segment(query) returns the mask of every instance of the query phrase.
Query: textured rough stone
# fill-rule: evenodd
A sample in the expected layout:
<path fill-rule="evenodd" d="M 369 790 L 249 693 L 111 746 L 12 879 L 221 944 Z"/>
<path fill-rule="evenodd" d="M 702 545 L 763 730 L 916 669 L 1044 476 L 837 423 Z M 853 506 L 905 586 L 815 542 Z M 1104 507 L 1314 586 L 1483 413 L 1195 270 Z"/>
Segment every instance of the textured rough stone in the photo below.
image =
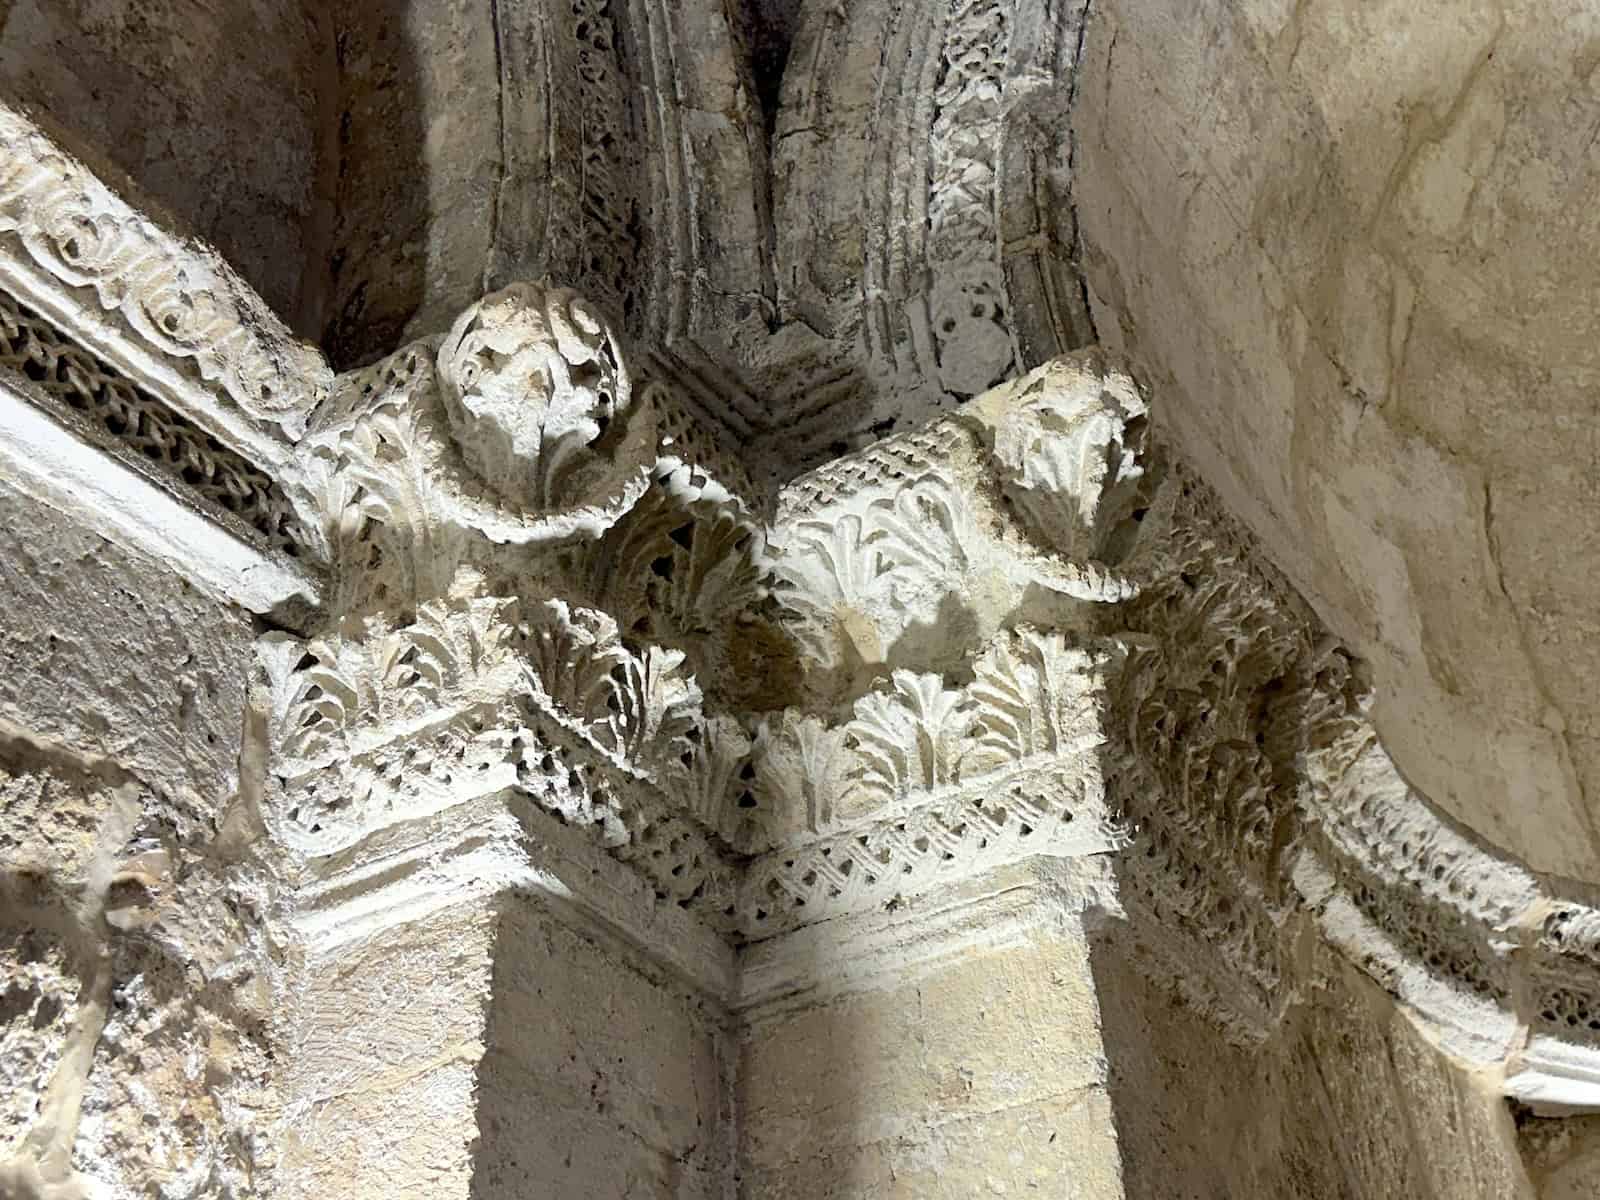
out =
<path fill-rule="evenodd" d="M 1600 1121 L 1593 1116 L 1557 1118 L 1541 1117 L 1519 1112 L 1518 1127 L 1519 1144 L 1538 1200 L 1577 1200 L 1600 1193 Z"/>
<path fill-rule="evenodd" d="M 1600 661 L 1592 591 L 1600 565 L 1600 447 L 1592 402 L 1599 364 L 1593 307 L 1596 169 L 1589 136 L 1600 113 L 1593 8 L 1574 3 L 1202 4 L 1110 0 L 1092 5 L 1074 112 L 1075 188 L 1085 267 L 1104 344 L 1127 350 L 1166 400 L 1162 419 L 1328 623 L 1374 665 L 1378 726 L 1402 770 L 1432 801 L 1540 869 L 1600 879 L 1600 732 L 1589 696 Z"/>
<path fill-rule="evenodd" d="M 245 878 L 232 876 L 193 825 L 108 764 L 11 737 L 0 750 L 0 1003 L 5 1015 L 0 1057 L 15 1102 L 4 1111 L 0 1184 L 19 1189 L 6 1195 L 146 1196 L 152 1188 L 176 1195 L 239 1194 L 270 1172 L 273 1154 L 257 1137 L 271 1126 L 275 1111 L 265 1017 L 266 963 L 259 922 L 244 915 L 262 896 Z"/>
<path fill-rule="evenodd" d="M 280 1020 L 289 1052 L 283 1082 L 286 1099 L 281 1194 L 306 1200 L 326 1195 L 386 1191 L 466 1199 L 471 1193 L 473 1146 L 479 1134 L 474 1102 L 478 1065 L 484 1050 L 493 936 L 493 912 L 478 906 L 459 906 L 296 963 L 281 982 Z"/>
<path fill-rule="evenodd" d="M 500 103 L 494 6 L 486 0 L 457 0 L 421 7 L 404 0 L 354 6 L 331 18 L 336 27 L 329 35 L 337 50 L 336 114 L 329 121 L 338 132 L 328 310 L 322 340 L 335 364 L 344 367 L 373 359 L 413 335 L 442 332 L 463 306 L 483 291 L 494 229 L 495 181 L 502 152 L 497 113 Z"/>
<path fill-rule="evenodd" d="M 65 1051 L 78 1011 L 79 984 L 65 939 L 57 933 L 36 927 L 4 929 L 0 952 L 0 1072 L 5 1099 L 0 1115 L 0 1158 L 10 1158 L 29 1131 L 45 1101 L 45 1095 Z"/>
<path fill-rule="evenodd" d="M 116 763 L 174 801 L 191 821 L 218 821 L 236 786 L 247 658 L 254 630 L 247 614 L 220 605 L 159 566 L 80 528 L 58 512 L 0 483 L 0 602 L 6 617 L 0 628 L 0 719 Z"/>

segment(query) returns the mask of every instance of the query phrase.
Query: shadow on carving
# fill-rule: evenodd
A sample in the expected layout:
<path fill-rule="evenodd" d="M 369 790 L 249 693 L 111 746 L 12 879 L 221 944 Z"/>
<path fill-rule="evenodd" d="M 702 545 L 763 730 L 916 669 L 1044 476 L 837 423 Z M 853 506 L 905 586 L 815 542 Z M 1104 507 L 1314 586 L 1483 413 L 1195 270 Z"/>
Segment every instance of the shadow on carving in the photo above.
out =
<path fill-rule="evenodd" d="M 332 192 L 335 212 L 327 282 L 326 322 L 322 334 L 323 347 L 336 371 L 364 364 L 398 346 L 423 300 L 430 263 L 427 251 L 435 215 L 430 204 L 430 152 L 425 140 L 426 72 L 443 69 L 423 61 L 409 0 L 378 0 L 343 8 L 336 30 L 337 98 Z"/>

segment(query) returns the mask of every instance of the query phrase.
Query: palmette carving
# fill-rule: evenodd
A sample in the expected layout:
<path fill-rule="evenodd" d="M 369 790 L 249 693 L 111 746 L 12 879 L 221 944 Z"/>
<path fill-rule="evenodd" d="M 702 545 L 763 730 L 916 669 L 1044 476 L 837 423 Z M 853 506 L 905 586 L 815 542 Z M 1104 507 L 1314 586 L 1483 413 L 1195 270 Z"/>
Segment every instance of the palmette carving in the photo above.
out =
<path fill-rule="evenodd" d="M 700 737 L 699 693 L 692 680 L 678 673 L 682 655 L 651 646 L 636 654 L 621 645 L 608 615 L 554 601 L 534 606 L 525 617 L 516 600 L 425 603 L 413 624 L 394 630 L 376 628 L 306 641 L 275 633 L 259 643 L 278 775 L 293 781 L 330 769 L 360 774 L 361 794 L 346 794 L 337 816 L 320 808 L 290 810 L 290 824 L 307 834 L 305 845 L 323 853 L 397 815 L 366 802 L 371 769 L 381 774 L 398 756 L 412 766 L 415 735 L 465 721 L 513 762 L 509 749 L 526 731 L 509 714 L 519 705 L 580 738 L 597 756 L 650 780 L 679 768 Z"/>
<path fill-rule="evenodd" d="M 845 729 L 847 742 L 856 748 L 855 789 L 867 797 L 862 807 L 873 808 L 918 790 L 934 790 L 956 782 L 972 716 L 961 691 L 946 688 L 941 676 L 896 670 L 889 691 L 869 693 L 855 703 L 856 718 Z"/>
<path fill-rule="evenodd" d="M 1006 514 L 989 466 L 993 435 L 952 420 L 863 456 L 845 492 L 789 511 L 776 532 L 694 460 L 675 416 L 638 493 L 627 482 L 640 455 L 613 456 L 637 410 L 618 343 L 572 294 L 532 285 L 499 292 L 468 312 L 441 343 L 423 342 L 345 380 L 306 443 L 306 490 L 322 504 L 321 551 L 339 575 L 343 618 L 324 638 L 268 640 L 263 650 L 288 839 L 312 854 L 329 854 L 381 826 L 486 790 L 519 792 L 645 872 L 659 891 L 719 926 L 760 933 L 753 895 L 732 896 L 730 852 L 790 854 L 822 840 L 866 837 L 877 847 L 901 846 L 896 834 L 869 833 L 886 822 L 914 830 L 898 850 L 914 868 L 888 892 L 848 889 L 849 903 L 887 901 L 1009 856 L 1098 852 L 1115 839 L 1099 771 L 1105 679 L 1122 657 L 1114 639 L 1052 632 L 1017 621 L 1024 597 L 1039 588 L 1067 603 L 1111 606 L 1133 590 L 1101 567 L 1053 556 Z M 854 693 L 835 706 L 785 708 L 754 718 L 707 710 L 698 668 L 711 669 L 724 697 L 764 685 L 732 678 L 745 636 L 765 636 L 776 611 L 800 644 L 785 654 L 827 656 Z M 529 527 L 569 504 L 608 514 L 575 540 L 573 524 L 525 574 L 577 592 L 518 601 L 472 594 L 509 578 L 486 546 L 508 543 L 503 519 Z M 917 639 L 938 628 L 952 602 L 975 606 L 956 639 L 930 653 Z M 1006 807 L 959 818 L 996 790 L 1012 789 Z M 1103 490 L 1106 479 L 1090 472 L 1062 484 Z M 1035 788 L 1073 794 L 1058 814 Z M 771 659 L 765 686 L 788 695 Z M 483 520 L 480 501 L 511 517 Z"/>
<path fill-rule="evenodd" d="M 650 645 L 635 653 L 622 646 L 614 620 L 606 614 L 587 609 L 571 610 L 563 601 L 548 601 L 536 607 L 528 624 L 529 683 L 534 696 L 567 719 L 612 755 L 652 774 L 692 753 L 702 723 L 700 691 L 693 678 L 682 672 L 683 652 Z"/>
<path fill-rule="evenodd" d="M 704 919 L 718 926 L 731 897 L 731 868 L 702 825 L 673 809 L 682 766 L 673 756 L 704 737 L 691 683 L 673 677 L 674 657 L 635 656 L 618 644 L 605 616 L 551 603 L 524 620 L 514 600 L 425 605 L 417 623 L 403 629 L 306 642 L 278 634 L 263 639 L 258 648 L 278 780 L 279 837 L 304 853 L 328 856 L 387 824 L 416 817 L 482 794 L 516 792 L 564 822 L 589 830 L 603 846 L 651 880 L 661 898 L 704 908 Z"/>
<path fill-rule="evenodd" d="M 897 813 L 914 812 L 974 788 L 1009 786 L 1009 780 L 1042 777 L 1052 770 L 1093 782 L 1098 805 L 1099 755 L 1104 739 L 1102 704 L 1107 680 L 1120 666 L 1123 649 L 1114 641 L 1100 640 L 1085 646 L 1026 627 L 999 635 L 978 658 L 973 683 L 953 687 L 937 674 L 896 671 L 885 688 L 867 693 L 854 703 L 851 719 L 837 725 L 791 710 L 763 719 L 752 747 L 753 794 L 760 799 L 760 825 L 770 844 L 790 848 Z"/>
<path fill-rule="evenodd" d="M 994 448 L 1009 416 L 1011 401 L 1028 395 L 1022 382 L 974 404 L 971 411 L 849 457 L 797 481 L 779 495 L 778 520 L 767 536 L 764 555 L 780 617 L 812 662 L 812 685 L 820 695 L 856 689 L 861 676 L 914 667 L 947 670 L 1000 627 L 1029 611 L 1055 607 L 1050 619 L 1081 622 L 1062 605 L 1113 606 L 1135 594 L 1131 581 L 1085 555 L 1062 553 L 1011 517 Z M 1060 479 L 1058 503 L 1093 513 L 1101 511 L 1109 494 L 1138 478 L 1130 461 L 1114 478 L 1105 471 L 1078 472 Z M 1037 371 L 1026 380 L 1047 389 L 1057 382 L 1101 392 L 1100 374 L 1087 367 L 1055 376 Z M 1051 436 L 1046 430 L 1033 436 L 1036 446 Z"/>
<path fill-rule="evenodd" d="M 782 837 L 787 825 L 800 830 L 818 831 L 833 828 L 840 814 L 837 808 L 849 784 L 851 757 L 846 749 L 847 728 L 832 726 L 816 716 L 788 710 L 762 717 L 753 745 L 753 790 L 765 815 L 770 813 L 768 837 Z"/>
<path fill-rule="evenodd" d="M 974 706 L 973 744 L 963 755 L 963 767 L 970 773 L 980 773 L 1002 764 L 1045 755 L 1062 755 L 1082 751 L 1087 739 L 1098 740 L 1100 733 L 1094 713 L 1106 675 L 1106 661 L 1086 649 L 1067 645 L 1062 637 L 1023 627 L 1010 638 L 998 640 L 975 664 L 975 681 L 968 690 Z M 1122 647 L 1115 649 L 1120 660 Z"/>

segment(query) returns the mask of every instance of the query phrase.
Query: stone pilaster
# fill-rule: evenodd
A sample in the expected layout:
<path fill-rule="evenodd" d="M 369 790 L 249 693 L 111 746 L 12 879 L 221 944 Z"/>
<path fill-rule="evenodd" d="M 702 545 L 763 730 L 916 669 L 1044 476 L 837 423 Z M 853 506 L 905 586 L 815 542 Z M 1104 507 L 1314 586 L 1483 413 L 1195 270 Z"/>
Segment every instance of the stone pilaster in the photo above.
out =
<path fill-rule="evenodd" d="M 811 926 L 759 944 L 746 955 L 741 985 L 739 1195 L 774 1200 L 828 1196 L 953 1198 L 996 1193 L 1111 1200 L 1122 1196 L 1118 1146 L 1108 1094 L 1100 1014 L 1083 923 L 1084 906 L 1104 885 L 1087 866 L 1008 867 L 898 908 Z"/>

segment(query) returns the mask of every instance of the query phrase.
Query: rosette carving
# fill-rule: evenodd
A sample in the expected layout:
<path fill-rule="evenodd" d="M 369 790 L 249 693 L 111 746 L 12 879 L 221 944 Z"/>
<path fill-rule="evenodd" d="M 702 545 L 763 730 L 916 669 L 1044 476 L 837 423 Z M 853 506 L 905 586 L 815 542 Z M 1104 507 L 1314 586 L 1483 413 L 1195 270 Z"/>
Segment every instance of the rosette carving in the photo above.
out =
<path fill-rule="evenodd" d="M 505 540 L 525 540 L 511 532 L 539 529 L 539 517 L 586 512 L 609 516 L 608 525 L 640 499 L 648 482 L 647 468 L 655 463 L 655 424 L 648 406 L 634 403 L 632 384 L 618 341 L 606 322 L 575 292 L 538 283 L 517 283 L 487 296 L 460 315 L 438 351 L 438 382 L 451 433 L 474 480 L 455 499 L 467 523 Z"/>

